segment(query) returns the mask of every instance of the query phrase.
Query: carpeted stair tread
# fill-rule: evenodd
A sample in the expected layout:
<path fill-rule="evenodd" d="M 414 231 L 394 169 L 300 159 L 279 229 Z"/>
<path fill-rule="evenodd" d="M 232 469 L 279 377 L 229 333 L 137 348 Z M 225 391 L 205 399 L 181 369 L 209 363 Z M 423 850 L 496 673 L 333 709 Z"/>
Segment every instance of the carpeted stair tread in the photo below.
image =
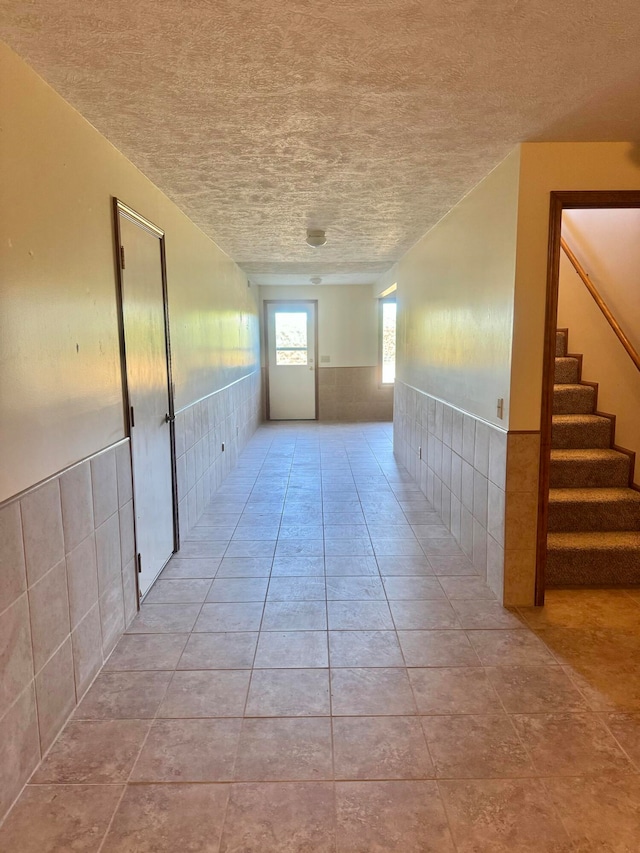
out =
<path fill-rule="evenodd" d="M 578 383 L 580 378 L 580 362 L 577 358 L 569 356 L 555 357 L 555 363 L 554 380 L 556 384 L 561 384 Z"/>
<path fill-rule="evenodd" d="M 578 585 L 623 585 L 637 583 L 640 577 L 640 532 L 597 532 L 551 533 L 548 536 L 548 549 L 546 573 L 546 587 Z"/>
<path fill-rule="evenodd" d="M 593 448 L 607 448 L 611 446 L 612 430 L 612 422 L 610 418 L 600 416 L 592 414 L 562 414 L 553 416 L 552 423 L 552 448 L 580 448 L 584 449 Z"/>
<path fill-rule="evenodd" d="M 630 458 L 625 454 L 609 449 L 551 449 L 550 488 L 624 487 L 629 485 Z"/>
<path fill-rule="evenodd" d="M 631 532 L 625 531 L 609 533 L 550 533 L 547 541 L 548 549 L 547 556 L 546 583 L 547 587 L 560 586 L 613 586 L 637 583 L 640 576 L 640 532 Z"/>
<path fill-rule="evenodd" d="M 640 492 L 629 488 L 565 488 L 549 490 L 549 519 L 548 528 L 550 532 L 590 531 L 640 531 Z"/>
<path fill-rule="evenodd" d="M 561 551 L 577 549 L 588 550 L 614 550 L 618 551 L 635 550 L 640 554 L 640 531 L 613 531 L 607 532 L 580 531 L 576 532 L 561 532 L 548 534 L 548 545 L 549 549 Z"/>
<path fill-rule="evenodd" d="M 584 384 L 554 384 L 553 407 L 553 414 L 586 414 L 593 413 L 595 408 L 596 394 L 596 390 L 593 386 Z"/>

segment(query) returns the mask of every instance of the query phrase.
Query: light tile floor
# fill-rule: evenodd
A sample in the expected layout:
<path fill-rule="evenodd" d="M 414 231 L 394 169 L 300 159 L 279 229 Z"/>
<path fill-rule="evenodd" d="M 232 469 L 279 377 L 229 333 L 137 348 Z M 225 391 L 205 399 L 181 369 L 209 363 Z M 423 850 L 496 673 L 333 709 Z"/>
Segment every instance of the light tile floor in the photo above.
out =
<path fill-rule="evenodd" d="M 393 460 L 390 424 L 376 425 L 268 425 L 260 429 L 198 524 L 150 592 L 140 612 L 0 830 L 0 849 L 25 853 L 341 853 L 534 853 L 636 852 L 640 847 L 640 593 L 636 591 L 555 592 L 543 609 L 504 610 L 498 605 L 410 478 Z"/>

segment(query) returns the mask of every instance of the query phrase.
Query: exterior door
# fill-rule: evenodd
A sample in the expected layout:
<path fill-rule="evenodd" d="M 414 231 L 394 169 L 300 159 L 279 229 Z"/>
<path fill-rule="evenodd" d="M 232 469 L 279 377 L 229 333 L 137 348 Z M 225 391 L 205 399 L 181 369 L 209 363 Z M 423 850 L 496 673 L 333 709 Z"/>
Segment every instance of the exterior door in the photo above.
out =
<path fill-rule="evenodd" d="M 312 420 L 317 418 L 316 323 L 317 301 L 290 302 L 265 301 L 265 310 L 268 369 L 268 418 L 272 420 Z"/>
<path fill-rule="evenodd" d="M 125 372 L 132 458 L 139 592 L 142 597 L 170 558 L 176 546 L 173 410 L 171 395 L 164 259 L 163 233 L 120 203 L 116 202 L 120 260 L 120 279 Z"/>

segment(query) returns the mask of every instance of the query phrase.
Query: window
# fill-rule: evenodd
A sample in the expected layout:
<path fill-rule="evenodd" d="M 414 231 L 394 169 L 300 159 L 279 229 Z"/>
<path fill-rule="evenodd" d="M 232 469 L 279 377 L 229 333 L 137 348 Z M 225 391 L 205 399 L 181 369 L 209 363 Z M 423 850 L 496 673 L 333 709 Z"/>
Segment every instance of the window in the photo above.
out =
<path fill-rule="evenodd" d="M 380 371 L 382 384 L 393 384 L 395 380 L 396 334 L 396 300 L 395 296 L 380 300 Z"/>
<path fill-rule="evenodd" d="M 307 312 L 275 312 L 275 338 L 276 366 L 287 365 L 303 366 L 308 364 L 307 345 Z"/>

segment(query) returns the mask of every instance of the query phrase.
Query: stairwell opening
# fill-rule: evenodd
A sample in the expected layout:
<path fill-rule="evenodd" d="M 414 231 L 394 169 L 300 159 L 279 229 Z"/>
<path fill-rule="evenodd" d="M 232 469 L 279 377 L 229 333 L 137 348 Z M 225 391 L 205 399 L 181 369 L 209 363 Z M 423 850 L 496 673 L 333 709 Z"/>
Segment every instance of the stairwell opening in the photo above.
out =
<path fill-rule="evenodd" d="M 637 271 L 640 267 L 640 192 L 565 192 L 552 194 L 551 201 L 545 353 L 543 384 L 536 604 L 543 605 L 545 588 L 640 586 L 640 466 L 634 463 L 640 446 L 640 368 L 632 356 L 640 350 L 640 290 L 637 286 Z M 613 328 L 616 324 L 629 345 L 626 351 Z M 597 296 L 615 319 L 607 321 Z M 588 288 L 602 289 L 594 295 Z"/>

